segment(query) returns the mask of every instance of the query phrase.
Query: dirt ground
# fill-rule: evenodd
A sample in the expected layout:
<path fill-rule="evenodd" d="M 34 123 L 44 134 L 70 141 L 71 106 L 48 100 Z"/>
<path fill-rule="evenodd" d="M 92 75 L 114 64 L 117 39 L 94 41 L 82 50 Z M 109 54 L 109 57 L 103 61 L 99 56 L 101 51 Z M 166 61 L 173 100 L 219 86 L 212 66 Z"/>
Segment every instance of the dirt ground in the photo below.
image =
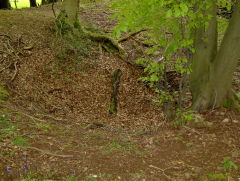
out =
<path fill-rule="evenodd" d="M 200 180 L 222 180 L 237 181 L 240 177 L 240 153 L 240 113 L 236 111 L 222 108 L 195 115 L 194 123 L 180 128 L 175 128 L 166 120 L 161 108 L 152 101 L 156 96 L 153 91 L 140 81 L 143 71 L 129 64 L 142 56 L 141 50 L 137 49 L 135 44 L 139 43 L 141 34 L 131 38 L 121 44 L 128 53 L 128 60 L 123 60 L 118 55 L 103 50 L 101 55 L 97 43 L 92 42 L 90 56 L 81 58 L 78 62 L 61 62 L 61 49 L 53 30 L 54 24 L 54 18 L 51 5 L 41 6 L 42 7 L 17 10 L 0 10 L 0 85 L 4 86 L 10 94 L 9 98 L 4 102 L 0 103 L 0 121 L 8 121 L 0 136 L 0 180 L 125 180 L 158 181 L 173 180 L 177 181 Z M 90 28 L 110 34 L 116 22 L 109 20 L 111 12 L 106 3 L 86 3 L 81 5 L 80 12 L 81 22 Z M 118 101 L 118 113 L 113 115 L 109 115 L 109 104 L 112 90 L 111 85 L 112 73 L 117 69 L 121 69 L 122 73 L 119 90 Z M 240 92 L 240 66 L 234 74 L 233 86 L 236 91 Z M 62 4 L 55 4 L 55 8 L 58 13 Z M 69 57 L 74 56 L 70 53 Z"/>

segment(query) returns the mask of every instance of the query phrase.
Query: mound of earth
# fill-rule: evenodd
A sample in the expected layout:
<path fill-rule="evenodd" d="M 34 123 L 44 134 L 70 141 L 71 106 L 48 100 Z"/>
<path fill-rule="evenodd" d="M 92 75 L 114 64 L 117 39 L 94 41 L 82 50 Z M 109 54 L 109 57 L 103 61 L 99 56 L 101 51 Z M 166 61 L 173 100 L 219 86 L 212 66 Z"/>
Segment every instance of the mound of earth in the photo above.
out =
<path fill-rule="evenodd" d="M 0 178 L 7 180 L 22 179 L 26 177 L 33 179 L 42 179 L 65 180 L 69 179 L 84 180 L 196 180 L 202 178 L 208 179 L 210 173 L 214 178 L 221 174 L 227 178 L 227 173 L 231 173 L 231 180 L 240 177 L 238 170 L 233 168 L 225 171 L 223 167 L 224 158 L 229 157 L 236 165 L 240 164 L 239 136 L 240 114 L 238 112 L 221 109 L 199 115 L 196 124 L 178 130 L 166 122 L 162 109 L 153 103 L 153 99 L 157 99 L 157 95 L 138 79 L 143 75 L 143 71 L 130 64 L 142 55 L 142 50 L 136 49 L 134 45 L 135 40 L 131 38 L 121 44 L 129 54 L 127 61 L 120 58 L 117 54 L 104 51 L 100 51 L 97 43 L 91 42 L 90 56 L 81 58 L 78 62 L 70 61 L 73 54 L 68 54 L 68 62 L 62 62 L 62 43 L 53 31 L 54 25 L 54 18 L 51 5 L 41 6 L 42 7 L 17 10 L 0 10 L 0 84 L 4 86 L 10 95 L 7 101 L 2 102 L 0 106 L 2 115 L 0 119 L 2 123 L 9 122 L 1 130 L 8 130 L 8 134 L 0 134 Z M 111 32 L 116 22 L 108 21 L 111 14 L 107 3 L 86 3 L 81 5 L 80 12 L 80 19 L 87 26 L 107 33 Z M 118 114 L 109 115 L 109 110 L 112 88 L 112 73 L 119 68 L 122 72 L 118 96 Z M 58 13 L 62 4 L 55 4 L 55 8 Z M 239 82 L 239 72 L 235 72 L 235 80 Z M 237 83 L 235 89 L 240 88 Z"/>

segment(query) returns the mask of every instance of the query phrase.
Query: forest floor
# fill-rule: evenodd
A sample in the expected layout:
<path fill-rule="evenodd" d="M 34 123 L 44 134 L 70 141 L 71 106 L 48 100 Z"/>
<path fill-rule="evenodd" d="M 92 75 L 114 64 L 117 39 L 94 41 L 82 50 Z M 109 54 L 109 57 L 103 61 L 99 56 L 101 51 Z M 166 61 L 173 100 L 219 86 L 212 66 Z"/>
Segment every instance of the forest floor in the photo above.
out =
<path fill-rule="evenodd" d="M 76 55 L 74 50 L 67 47 L 54 34 L 54 16 L 50 5 L 18 10 L 0 10 L 0 85 L 6 88 L 5 94 L 8 99 L 0 102 L 0 180 L 125 180 L 157 181 L 173 180 L 177 181 L 198 180 L 222 180 L 237 181 L 240 177 L 240 112 L 223 108 L 213 110 L 200 114 L 195 114 L 194 124 L 186 125 L 180 128 L 175 128 L 166 120 L 161 108 L 152 101 L 157 98 L 154 92 L 138 79 L 143 76 L 143 70 L 137 68 L 129 63 L 143 56 L 146 47 L 141 43 L 144 38 L 144 34 L 140 33 L 121 43 L 129 55 L 127 62 L 114 53 L 110 53 L 102 49 L 102 54 L 97 43 L 84 40 L 76 47 L 80 47 L 82 53 Z M 80 20 L 92 31 L 110 33 L 117 22 L 110 21 L 111 11 L 105 3 L 86 3 L 81 5 L 80 12 Z M 123 72 L 120 82 L 117 114 L 109 115 L 109 106 L 112 88 L 111 82 L 112 74 L 117 68 Z M 240 87 L 240 67 L 234 74 L 234 87 L 239 93 Z M 58 13 L 61 5 L 56 3 L 55 8 Z M 4 94 L 4 89 L 0 87 L 1 94 Z"/>

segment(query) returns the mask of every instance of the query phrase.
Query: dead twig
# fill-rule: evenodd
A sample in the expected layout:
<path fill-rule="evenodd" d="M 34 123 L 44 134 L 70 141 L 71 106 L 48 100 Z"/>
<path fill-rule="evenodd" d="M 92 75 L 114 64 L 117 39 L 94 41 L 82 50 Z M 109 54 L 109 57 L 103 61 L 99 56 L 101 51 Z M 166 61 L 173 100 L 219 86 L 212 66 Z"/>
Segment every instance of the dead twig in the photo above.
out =
<path fill-rule="evenodd" d="M 22 112 L 16 111 L 11 113 L 14 113 L 19 114 L 27 117 L 31 119 L 36 122 L 37 121 L 42 122 L 46 122 L 46 121 L 32 116 L 28 114 Z"/>
<path fill-rule="evenodd" d="M 194 129 L 190 128 L 186 126 L 183 126 L 184 128 L 190 131 L 199 135 L 201 135 L 199 132 Z"/>
<path fill-rule="evenodd" d="M 9 65 L 5 67 L 0 70 L 0 73 L 11 66 L 13 63 L 10 63 Z"/>
<path fill-rule="evenodd" d="M 25 50 L 29 50 L 33 49 L 34 45 L 35 44 L 32 44 L 30 45 L 22 48 Z"/>
<path fill-rule="evenodd" d="M 11 81 L 13 81 L 15 79 L 18 72 L 18 68 L 17 67 L 18 62 L 17 60 L 14 64 L 15 71 L 13 77 L 12 75 Z"/>
<path fill-rule="evenodd" d="M 9 35 L 5 34 L 0 34 L 0 36 L 6 37 L 11 40 L 11 37 Z"/>
<path fill-rule="evenodd" d="M 56 121 L 67 122 L 67 120 L 57 117 L 51 116 L 52 115 L 43 114 L 39 114 L 43 117 L 47 117 L 45 118 L 51 119 Z"/>
<path fill-rule="evenodd" d="M 153 168 L 161 171 L 164 176 L 168 179 L 172 181 L 173 180 L 175 179 L 173 179 L 165 173 L 166 170 L 173 169 L 179 169 L 179 167 L 170 167 L 163 169 L 160 168 L 153 165 L 149 165 L 150 168 Z"/>
<path fill-rule="evenodd" d="M 20 148 L 25 148 L 35 150 L 41 152 L 43 154 L 45 154 L 57 157 L 66 158 L 71 158 L 74 156 L 72 155 L 60 155 L 52 153 L 48 151 L 44 150 L 34 147 L 30 146 L 25 146 L 27 147 L 22 147 Z"/>

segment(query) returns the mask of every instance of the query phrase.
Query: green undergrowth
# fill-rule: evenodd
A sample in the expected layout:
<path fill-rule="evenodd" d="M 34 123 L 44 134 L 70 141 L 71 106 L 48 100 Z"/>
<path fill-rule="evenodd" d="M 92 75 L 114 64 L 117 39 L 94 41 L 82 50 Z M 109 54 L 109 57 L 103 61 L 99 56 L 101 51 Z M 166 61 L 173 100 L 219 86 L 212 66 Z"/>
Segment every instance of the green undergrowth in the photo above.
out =
<path fill-rule="evenodd" d="M 0 84 L 0 103 L 3 103 L 10 95 L 6 89 L 2 86 Z"/>
<path fill-rule="evenodd" d="M 14 145 L 24 146 L 28 146 L 29 145 L 28 141 L 21 136 L 18 135 L 18 131 L 17 131 L 19 127 L 20 126 L 16 125 L 10 121 L 10 116 L 7 109 L 5 109 L 1 110 L 2 113 L 0 115 L 0 144 L 1 142 L 10 141 Z"/>

